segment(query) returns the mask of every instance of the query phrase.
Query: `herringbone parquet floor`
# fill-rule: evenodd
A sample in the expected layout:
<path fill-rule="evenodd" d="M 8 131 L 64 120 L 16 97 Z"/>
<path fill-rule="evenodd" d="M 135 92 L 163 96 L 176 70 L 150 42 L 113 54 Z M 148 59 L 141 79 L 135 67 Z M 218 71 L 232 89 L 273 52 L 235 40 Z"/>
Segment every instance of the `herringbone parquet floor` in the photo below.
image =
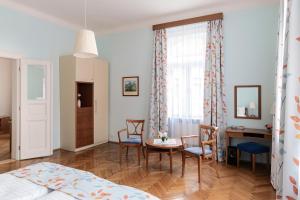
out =
<path fill-rule="evenodd" d="M 267 200 L 275 199 L 275 193 L 269 182 L 268 168 L 259 165 L 257 171 L 254 175 L 250 169 L 250 164 L 243 164 L 240 169 L 233 167 L 227 167 L 223 164 L 219 164 L 220 178 L 218 179 L 212 169 L 208 168 L 203 165 L 200 185 L 197 181 L 197 166 L 196 161 L 189 159 L 187 161 L 185 177 L 181 179 L 181 157 L 179 154 L 174 156 L 173 165 L 173 175 L 169 174 L 169 161 L 167 155 L 164 155 L 162 163 L 159 163 L 158 155 L 152 154 L 149 163 L 149 171 L 145 171 L 145 163 L 143 159 L 140 167 L 137 166 L 137 162 L 135 149 L 129 150 L 129 158 L 127 162 L 124 154 L 124 162 L 120 168 L 118 157 L 118 144 L 104 144 L 92 149 L 76 153 L 61 150 L 55 151 L 53 156 L 47 158 L 35 159 L 23 161 L 18 161 L 0 165 L 0 172 L 2 173 L 34 163 L 45 161 L 49 161 L 92 172 L 101 177 L 117 183 L 135 187 L 153 194 L 162 199 L 171 200 L 171 199 L 178 200 L 182 199 L 199 200 Z"/>

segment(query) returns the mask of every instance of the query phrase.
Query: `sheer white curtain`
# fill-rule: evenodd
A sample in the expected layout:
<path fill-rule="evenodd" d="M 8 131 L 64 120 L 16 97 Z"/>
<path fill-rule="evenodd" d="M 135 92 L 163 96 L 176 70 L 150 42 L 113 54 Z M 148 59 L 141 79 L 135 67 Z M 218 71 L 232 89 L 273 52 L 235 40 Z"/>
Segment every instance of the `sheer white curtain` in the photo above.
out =
<path fill-rule="evenodd" d="M 203 120 L 204 79 L 205 67 L 206 43 L 207 27 L 207 23 L 199 23 L 195 24 L 187 25 L 167 29 L 167 82 L 168 116 L 168 133 L 170 137 L 175 137 L 177 138 L 183 135 L 198 134 L 198 126 Z"/>

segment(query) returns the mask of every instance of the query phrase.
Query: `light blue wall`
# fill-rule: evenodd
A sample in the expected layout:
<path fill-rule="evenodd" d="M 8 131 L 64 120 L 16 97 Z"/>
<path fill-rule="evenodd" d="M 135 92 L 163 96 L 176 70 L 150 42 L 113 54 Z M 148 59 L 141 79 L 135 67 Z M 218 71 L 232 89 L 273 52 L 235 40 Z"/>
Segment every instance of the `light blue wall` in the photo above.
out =
<path fill-rule="evenodd" d="M 273 102 L 274 81 L 276 58 L 276 54 L 278 19 L 278 6 L 274 5 L 275 6 L 261 7 L 253 9 L 225 13 L 224 28 L 225 76 L 226 89 L 228 112 L 228 125 L 241 125 L 249 127 L 264 128 L 264 124 L 271 123 L 272 118 L 270 114 L 271 106 Z M 262 120 L 256 120 L 234 119 L 234 85 L 262 85 Z"/>
<path fill-rule="evenodd" d="M 40 20 L 36 18 L 11 9 L 0 6 L 0 51 L 19 54 L 23 55 L 26 58 L 49 60 L 52 64 L 53 70 L 53 127 L 54 137 L 53 135 L 54 148 L 60 148 L 60 135 L 59 90 L 59 65 L 58 63 L 60 55 L 68 54 L 72 53 L 75 37 L 75 32 L 71 30 L 54 24 L 44 20 Z"/>
<path fill-rule="evenodd" d="M 274 5 L 269 5 L 224 13 L 225 71 L 225 88 L 227 96 L 228 114 L 228 125 L 243 125 L 249 127 L 263 128 L 264 124 L 272 122 L 269 112 L 272 102 L 274 75 L 274 69 L 276 50 L 277 18 L 278 6 Z M 117 141 L 117 130 L 124 127 L 125 118 L 141 118 L 148 119 L 150 86 L 151 82 L 152 50 L 152 40 L 153 34 L 150 28 L 112 34 L 98 38 L 98 41 L 100 54 L 108 60 L 110 65 L 110 140 Z M 244 84 L 257 84 L 262 85 L 262 120 L 239 120 L 234 118 L 233 108 L 234 100 L 233 93 L 234 89 L 234 85 L 242 85 Z M 141 93 L 140 97 L 122 97 L 121 90 L 121 76 L 139 75 L 141 83 L 140 91 Z"/>
<path fill-rule="evenodd" d="M 112 141 L 117 141 L 117 131 L 120 129 L 125 128 L 125 119 L 131 118 L 134 119 L 145 119 L 147 123 L 148 121 L 149 100 L 151 85 L 152 48 L 152 29 L 143 29 L 141 30 L 136 30 L 129 32 L 112 34 L 98 39 L 98 48 L 100 55 L 109 61 L 110 75 L 110 106 L 109 110 L 110 115 L 109 126 L 110 134 L 109 139 Z M 126 76 L 139 76 L 140 88 L 140 95 L 137 97 L 122 97 L 122 77 Z"/>

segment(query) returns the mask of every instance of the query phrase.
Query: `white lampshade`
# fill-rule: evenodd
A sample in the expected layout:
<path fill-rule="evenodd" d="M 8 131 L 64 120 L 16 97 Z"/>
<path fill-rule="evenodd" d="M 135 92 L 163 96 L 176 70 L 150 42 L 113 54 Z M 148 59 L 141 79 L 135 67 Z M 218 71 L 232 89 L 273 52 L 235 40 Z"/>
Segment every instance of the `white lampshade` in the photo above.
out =
<path fill-rule="evenodd" d="M 256 106 L 255 102 L 250 102 L 249 105 L 250 110 L 251 109 L 255 109 L 256 107 Z"/>
<path fill-rule="evenodd" d="M 96 57 L 98 56 L 98 52 L 95 37 L 95 35 L 93 31 L 85 29 L 82 29 L 78 32 L 77 36 L 73 55 L 76 57 L 83 58 L 91 58 Z"/>

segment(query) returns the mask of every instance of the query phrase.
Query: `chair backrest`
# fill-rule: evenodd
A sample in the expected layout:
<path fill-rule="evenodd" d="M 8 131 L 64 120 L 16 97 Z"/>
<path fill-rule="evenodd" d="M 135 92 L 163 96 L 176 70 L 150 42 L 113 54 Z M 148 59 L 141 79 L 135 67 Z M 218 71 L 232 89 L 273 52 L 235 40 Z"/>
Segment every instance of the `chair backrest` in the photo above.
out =
<path fill-rule="evenodd" d="M 218 127 L 206 125 L 199 125 L 199 144 L 201 147 L 201 142 L 212 140 L 215 140 L 215 144 L 217 142 L 216 140 L 218 132 Z"/>
<path fill-rule="evenodd" d="M 130 135 L 142 135 L 144 130 L 144 126 L 145 120 L 137 120 L 127 119 L 126 122 L 127 134 L 128 138 Z"/>
<path fill-rule="evenodd" d="M 208 148 L 210 149 L 212 153 L 207 155 L 204 155 L 205 158 L 215 159 L 217 160 L 217 141 L 218 127 L 211 126 L 205 125 L 200 125 L 199 128 L 199 140 L 200 146 L 201 146 L 203 151 Z M 206 142 L 208 143 L 205 143 Z"/>

